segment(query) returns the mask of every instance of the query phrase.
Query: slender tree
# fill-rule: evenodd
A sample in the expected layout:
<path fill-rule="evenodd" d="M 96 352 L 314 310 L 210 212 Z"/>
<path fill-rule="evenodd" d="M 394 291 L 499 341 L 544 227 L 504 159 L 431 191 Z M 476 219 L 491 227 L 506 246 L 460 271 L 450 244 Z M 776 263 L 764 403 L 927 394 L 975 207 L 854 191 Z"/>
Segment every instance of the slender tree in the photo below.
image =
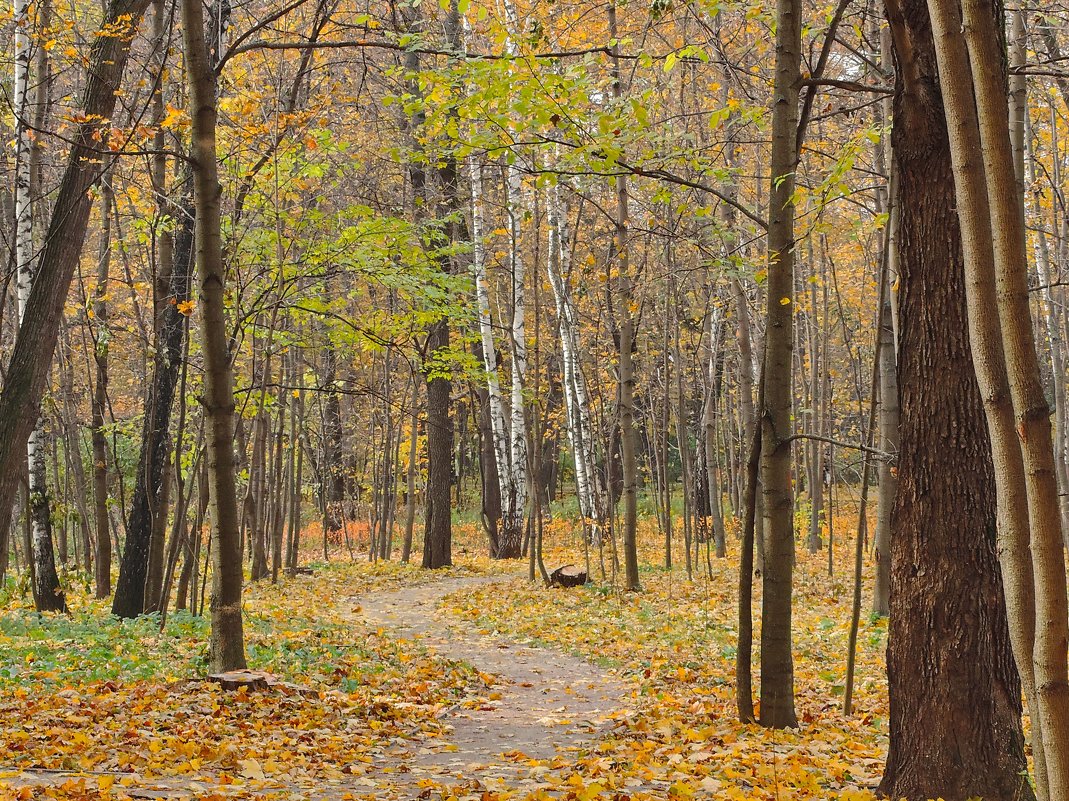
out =
<path fill-rule="evenodd" d="M 186 69 L 189 86 L 192 129 L 191 149 L 196 220 L 195 247 L 198 274 L 201 338 L 205 364 L 203 402 L 208 429 L 207 460 L 210 503 L 212 559 L 211 636 L 210 664 L 218 672 L 246 667 L 242 615 L 242 567 L 233 444 L 234 434 L 234 410 L 233 381 L 224 301 L 225 283 L 221 229 L 221 197 L 216 150 L 217 103 L 216 76 L 209 59 L 201 0 L 183 0 L 182 13 Z"/>
<path fill-rule="evenodd" d="M 767 308 L 764 359 L 763 407 L 759 410 L 761 430 L 761 473 L 765 544 L 761 636 L 761 724 L 775 728 L 796 726 L 791 626 L 792 622 L 794 543 L 793 496 L 791 482 L 791 434 L 794 265 L 795 261 L 794 206 L 795 173 L 797 158 L 799 79 L 801 51 L 801 6 L 798 0 L 777 0 L 776 46 L 772 132 L 771 181 L 769 200 Z"/>

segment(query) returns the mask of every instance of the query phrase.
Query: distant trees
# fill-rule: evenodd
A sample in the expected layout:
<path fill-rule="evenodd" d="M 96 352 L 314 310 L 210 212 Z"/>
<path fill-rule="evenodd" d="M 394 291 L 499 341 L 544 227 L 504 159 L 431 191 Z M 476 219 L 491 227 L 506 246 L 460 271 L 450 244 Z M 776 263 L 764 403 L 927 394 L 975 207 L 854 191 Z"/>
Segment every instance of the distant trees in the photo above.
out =
<path fill-rule="evenodd" d="M 180 604 L 197 611 L 211 584 L 215 667 L 243 665 L 241 583 L 296 570 L 308 525 L 322 526 L 316 555 L 390 560 L 403 527 L 402 559 L 421 548 L 425 568 L 452 564 L 455 510 L 479 505 L 493 557 L 537 556 L 544 521 L 571 519 L 590 574 L 640 592 L 643 529 L 668 569 L 683 556 L 689 579 L 741 548 L 737 700 L 741 718 L 753 720 L 751 587 L 762 579 L 760 722 L 774 728 L 797 725 L 791 628 L 797 565 L 826 546 L 819 569 L 842 570 L 843 511 L 864 477 L 856 451 L 881 459 L 879 521 L 872 545 L 878 565 L 873 611 L 890 614 L 891 750 L 883 788 L 894 796 L 1026 796 L 1012 642 L 1033 722 L 1039 796 L 1065 792 L 1066 599 L 1059 492 L 1065 494 L 1065 392 L 1057 392 L 1053 433 L 1045 397 L 1067 380 L 1057 345 L 1068 329 L 1056 268 L 1069 246 L 1059 188 L 1066 140 L 1056 107 L 1026 136 L 1023 35 L 1017 32 L 1015 116 L 1010 120 L 995 7 L 980 0 L 892 0 L 885 32 L 870 9 L 840 3 L 827 18 L 802 0 L 778 0 L 773 38 L 757 8 L 614 4 L 595 14 L 581 4 L 375 3 L 358 12 L 335 3 L 219 5 L 208 24 L 239 19 L 229 47 L 205 30 L 204 8 L 182 0 L 186 88 L 164 80 L 174 56 L 167 2 L 157 3 L 150 48 L 137 32 L 146 0 L 112 2 L 88 60 L 83 107 L 62 116 L 71 151 L 56 192 L 26 167 L 38 133 L 28 119 L 31 31 L 16 24 L 15 149 L 9 202 L 15 286 L 0 342 L 14 341 L 0 396 L 0 519 L 7 519 L 29 460 L 31 548 L 38 607 L 62 609 L 68 526 L 78 523 L 87 563 L 95 535 L 96 594 L 110 594 L 112 543 L 122 559 L 111 609 L 124 618 L 167 607 L 175 574 Z M 131 53 L 153 79 L 127 120 L 114 120 L 122 70 Z M 48 372 L 63 318 L 70 343 L 54 388 Z M 886 245 L 899 270 L 879 287 L 872 269 Z M 1041 292 L 1027 293 L 1028 247 L 1035 244 Z M 35 427 L 42 396 L 63 437 Z M 1030 329 L 1031 317 L 1043 320 L 1051 362 Z M 49 223 L 45 236 L 27 226 L 32 205 Z M 879 337 L 878 382 L 863 380 Z M 1042 30 L 1038 41 L 1056 55 L 1060 33 Z M 866 409 L 881 407 L 878 441 Z M 893 96 L 893 155 L 885 141 Z M 819 55 L 803 70 L 804 52 L 820 42 Z"/>

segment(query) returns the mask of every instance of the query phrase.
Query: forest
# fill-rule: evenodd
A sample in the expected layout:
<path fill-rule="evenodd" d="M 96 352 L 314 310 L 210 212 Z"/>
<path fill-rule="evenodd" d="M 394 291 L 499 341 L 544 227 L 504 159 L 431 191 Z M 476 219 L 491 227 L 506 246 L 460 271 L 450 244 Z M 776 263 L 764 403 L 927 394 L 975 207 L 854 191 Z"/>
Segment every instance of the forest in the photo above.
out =
<path fill-rule="evenodd" d="M 1069 408 L 1066 395 L 1069 328 L 1069 9 L 1058 0 L 829 0 L 16 0 L 0 17 L 4 34 L 0 251 L 6 251 L 0 315 L 0 798 L 110 801 L 160 798 L 493 801 L 751 799 L 1069 801 Z"/>

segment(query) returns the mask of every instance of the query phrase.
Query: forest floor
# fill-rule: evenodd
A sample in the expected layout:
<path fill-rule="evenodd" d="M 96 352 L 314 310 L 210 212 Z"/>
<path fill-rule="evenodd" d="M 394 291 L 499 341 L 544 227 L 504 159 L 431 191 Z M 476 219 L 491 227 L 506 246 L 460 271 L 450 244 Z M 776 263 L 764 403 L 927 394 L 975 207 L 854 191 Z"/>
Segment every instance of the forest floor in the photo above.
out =
<path fill-rule="evenodd" d="M 78 799 L 170 798 L 359 799 L 688 799 L 869 799 L 882 767 L 885 744 L 884 621 L 862 620 L 855 715 L 843 716 L 841 701 L 849 607 L 849 578 L 845 565 L 829 578 L 823 556 L 798 555 L 795 627 L 796 680 L 800 729 L 778 733 L 737 723 L 734 706 L 736 560 L 704 560 L 691 582 L 683 570 L 643 569 L 643 593 L 623 593 L 596 569 L 590 586 L 562 591 L 526 581 L 526 565 L 504 565 L 459 552 L 460 567 L 432 573 L 394 563 L 332 562 L 308 574 L 247 588 L 246 629 L 250 664 L 294 685 L 265 692 L 225 691 L 203 679 L 207 622 L 187 613 L 172 614 L 161 634 L 157 618 L 117 623 L 100 603 L 72 591 L 72 616 L 39 618 L 15 597 L 0 616 L 0 797 Z M 547 549 L 550 566 L 584 559 L 574 546 Z M 655 538 L 649 537 L 648 562 L 656 559 Z"/>

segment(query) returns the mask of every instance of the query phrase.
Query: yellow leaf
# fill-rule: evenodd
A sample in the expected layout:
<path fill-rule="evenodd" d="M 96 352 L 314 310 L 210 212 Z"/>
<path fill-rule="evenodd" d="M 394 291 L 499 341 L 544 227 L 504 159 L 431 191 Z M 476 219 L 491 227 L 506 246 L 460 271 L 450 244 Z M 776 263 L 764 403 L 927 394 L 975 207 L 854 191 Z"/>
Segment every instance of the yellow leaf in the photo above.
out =
<path fill-rule="evenodd" d="M 265 780 L 265 775 L 258 761 L 254 759 L 247 759 L 239 761 L 241 775 L 245 778 L 260 781 Z"/>
<path fill-rule="evenodd" d="M 166 116 L 160 123 L 161 127 L 165 129 L 178 129 L 183 128 L 189 125 L 190 121 L 188 116 L 184 110 L 177 108 L 168 103 Z"/>
<path fill-rule="evenodd" d="M 789 297 L 782 297 L 779 302 L 781 306 L 782 305 L 787 306 L 785 305 L 790 305 L 791 301 Z"/>

